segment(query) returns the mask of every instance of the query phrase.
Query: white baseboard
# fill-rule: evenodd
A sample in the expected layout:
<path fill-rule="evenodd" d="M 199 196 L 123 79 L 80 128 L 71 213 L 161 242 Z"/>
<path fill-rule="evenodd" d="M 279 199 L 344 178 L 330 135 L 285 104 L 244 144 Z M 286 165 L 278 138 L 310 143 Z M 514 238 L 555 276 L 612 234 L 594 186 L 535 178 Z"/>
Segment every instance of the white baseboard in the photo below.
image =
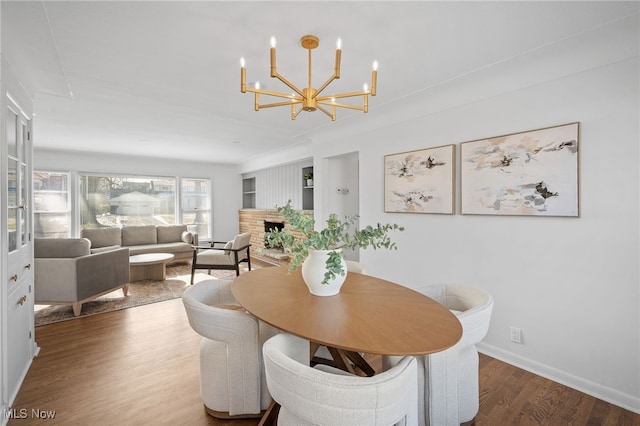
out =
<path fill-rule="evenodd" d="M 609 388 L 603 386 L 599 384 L 534 361 L 482 342 L 476 345 L 479 352 L 527 371 L 572 388 L 589 395 L 633 412 L 640 415 L 640 398 Z"/>

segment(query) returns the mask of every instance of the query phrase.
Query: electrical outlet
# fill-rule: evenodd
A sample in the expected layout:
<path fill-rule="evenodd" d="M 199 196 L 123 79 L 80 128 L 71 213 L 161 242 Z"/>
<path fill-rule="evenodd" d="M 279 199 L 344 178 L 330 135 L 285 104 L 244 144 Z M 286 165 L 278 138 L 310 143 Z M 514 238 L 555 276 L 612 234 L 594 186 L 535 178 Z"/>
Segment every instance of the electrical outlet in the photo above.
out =
<path fill-rule="evenodd" d="M 513 327 L 510 327 L 510 340 L 513 342 L 520 344 L 522 343 L 522 331 L 520 328 L 511 326 Z"/>

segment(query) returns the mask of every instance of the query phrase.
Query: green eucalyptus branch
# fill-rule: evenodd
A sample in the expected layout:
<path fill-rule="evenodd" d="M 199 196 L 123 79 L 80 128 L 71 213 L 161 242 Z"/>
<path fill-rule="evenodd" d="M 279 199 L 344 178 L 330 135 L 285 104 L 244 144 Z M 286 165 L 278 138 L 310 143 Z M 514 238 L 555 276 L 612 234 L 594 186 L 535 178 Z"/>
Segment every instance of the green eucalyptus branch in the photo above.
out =
<path fill-rule="evenodd" d="M 330 214 L 326 227 L 319 231 L 315 231 L 315 221 L 311 215 L 293 210 L 290 199 L 285 206 L 276 206 L 277 211 L 281 214 L 291 227 L 302 234 L 305 238 L 298 238 L 288 229 L 279 230 L 275 229 L 265 234 L 268 245 L 273 246 L 283 246 L 286 252 L 292 255 L 289 266 L 289 271 L 293 272 L 302 264 L 307 257 L 310 249 L 323 250 L 330 250 L 326 264 L 327 268 L 322 283 L 326 284 L 338 275 L 344 276 L 346 272 L 342 268 L 342 254 L 338 250 L 344 248 L 372 248 L 397 249 L 396 243 L 392 242 L 388 234 L 391 231 L 404 231 L 404 227 L 394 224 L 383 224 L 378 223 L 376 227 L 367 226 L 360 230 L 354 229 L 358 216 L 346 216 L 341 221 L 336 214 Z"/>

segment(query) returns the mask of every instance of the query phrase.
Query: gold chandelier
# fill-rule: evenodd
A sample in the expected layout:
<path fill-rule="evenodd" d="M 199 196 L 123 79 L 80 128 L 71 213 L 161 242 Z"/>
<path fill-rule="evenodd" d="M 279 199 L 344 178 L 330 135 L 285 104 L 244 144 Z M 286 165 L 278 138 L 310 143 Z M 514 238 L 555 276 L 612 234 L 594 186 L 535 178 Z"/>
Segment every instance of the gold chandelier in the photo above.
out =
<path fill-rule="evenodd" d="M 259 81 L 255 83 L 255 88 L 247 87 L 246 80 L 246 71 L 244 58 L 241 58 L 241 93 L 251 92 L 255 94 L 255 100 L 254 105 L 255 111 L 265 108 L 284 106 L 291 106 L 291 120 L 295 119 L 301 111 L 314 111 L 318 109 L 335 121 L 337 107 L 345 108 L 368 112 L 368 95 L 376 96 L 377 69 L 378 65 L 374 60 L 371 81 L 371 89 L 365 83 L 362 91 L 328 95 L 319 95 L 333 80 L 340 78 L 341 45 L 342 40 L 338 39 L 336 51 L 334 74 L 317 90 L 312 87 L 312 50 L 319 46 L 319 38 L 313 35 L 306 35 L 301 38 L 301 46 L 308 50 L 308 86 L 301 90 L 277 72 L 276 67 L 276 39 L 271 37 L 270 62 L 271 69 L 270 76 L 279 80 L 295 92 L 290 94 L 260 89 Z M 288 101 L 260 104 L 259 94 L 288 99 Z M 348 98 L 362 96 L 362 106 L 338 102 L 337 99 Z M 298 110 L 297 105 L 302 105 Z"/>

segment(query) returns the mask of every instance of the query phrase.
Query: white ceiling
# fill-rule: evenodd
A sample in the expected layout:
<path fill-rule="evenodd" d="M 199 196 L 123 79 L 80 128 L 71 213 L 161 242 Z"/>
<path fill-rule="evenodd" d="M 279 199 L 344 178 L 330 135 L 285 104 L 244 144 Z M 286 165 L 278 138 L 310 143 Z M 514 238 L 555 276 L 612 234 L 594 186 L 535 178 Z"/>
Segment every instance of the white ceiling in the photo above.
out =
<path fill-rule="evenodd" d="M 246 57 L 248 82 L 259 80 L 265 89 L 289 92 L 282 84 L 269 78 L 269 39 L 273 34 L 278 39 L 278 71 L 298 86 L 306 85 L 307 53 L 298 43 L 303 34 L 316 34 L 321 46 L 313 51 L 315 88 L 332 74 L 336 39 L 341 36 L 343 43 L 341 77 L 324 90 L 326 94 L 359 90 L 370 78 L 372 61 L 379 60 L 378 95 L 369 100 L 370 112 L 417 95 L 425 96 L 440 84 L 508 60 L 516 61 L 522 54 L 592 30 L 638 12 L 638 2 L 395 2 L 354 2 L 89 1 L 1 1 L 2 54 L 34 99 L 35 148 L 63 149 L 152 156 L 229 163 L 239 163 L 299 143 L 307 142 L 327 131 L 365 124 L 370 114 L 340 109 L 335 123 L 320 112 L 302 113 L 292 122 L 289 107 L 253 111 L 253 94 L 240 94 L 239 57 Z"/>

